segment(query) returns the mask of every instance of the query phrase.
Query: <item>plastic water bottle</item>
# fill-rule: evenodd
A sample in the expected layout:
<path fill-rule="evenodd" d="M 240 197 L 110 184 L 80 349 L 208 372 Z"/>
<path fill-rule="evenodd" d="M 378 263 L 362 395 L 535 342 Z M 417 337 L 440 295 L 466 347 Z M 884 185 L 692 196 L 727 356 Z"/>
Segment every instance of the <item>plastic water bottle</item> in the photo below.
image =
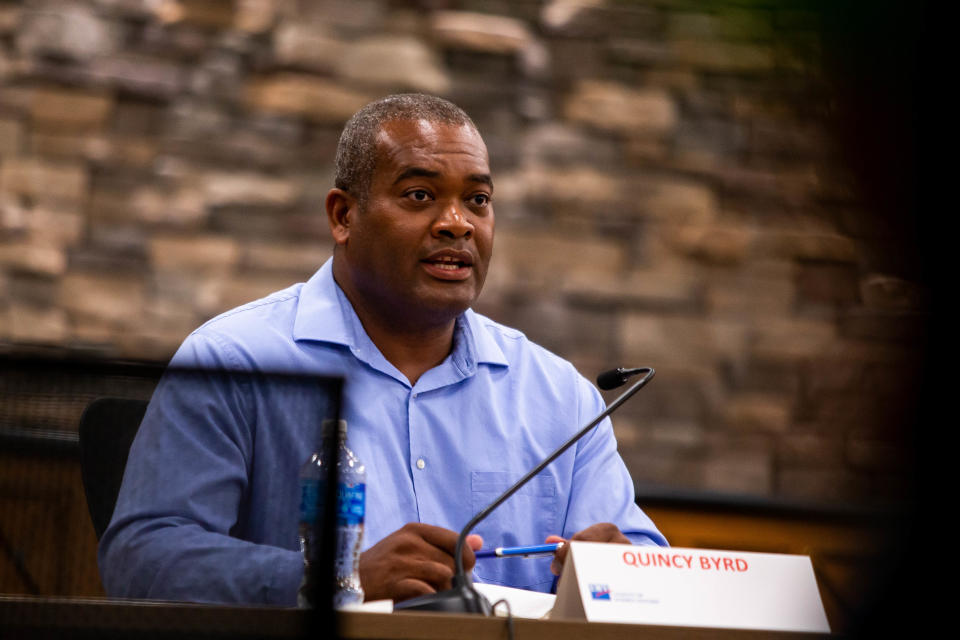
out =
<path fill-rule="evenodd" d="M 304 564 L 304 573 L 298 592 L 297 603 L 300 608 L 313 607 L 312 597 L 314 590 L 311 567 L 317 557 L 316 524 L 319 514 L 324 511 L 319 501 L 324 494 L 321 478 L 325 472 L 325 468 L 318 453 L 313 453 L 301 467 L 299 473 L 300 497 L 300 518 L 298 530 L 299 545 Z"/>
<path fill-rule="evenodd" d="M 364 596 L 359 575 L 359 559 L 363 535 L 365 508 L 365 468 L 358 458 L 346 445 L 347 422 L 341 419 L 337 425 L 339 431 L 338 472 L 337 538 L 335 558 L 336 584 L 334 606 L 339 608 L 363 601 Z M 311 590 L 308 584 L 311 563 L 316 559 L 315 525 L 321 512 L 318 506 L 318 498 L 324 495 L 326 470 L 321 456 L 315 452 L 299 470 L 301 495 L 299 537 L 305 565 L 304 577 L 298 596 L 298 606 L 310 606 L 307 595 Z M 333 421 L 325 421 L 323 427 L 325 431 L 333 428 Z"/>

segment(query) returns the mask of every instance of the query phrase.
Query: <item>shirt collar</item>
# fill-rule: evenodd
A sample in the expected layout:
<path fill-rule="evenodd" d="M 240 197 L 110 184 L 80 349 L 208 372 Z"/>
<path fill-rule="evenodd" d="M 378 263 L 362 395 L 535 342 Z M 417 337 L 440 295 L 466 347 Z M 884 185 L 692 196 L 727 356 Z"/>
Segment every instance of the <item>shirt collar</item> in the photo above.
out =
<path fill-rule="evenodd" d="M 500 347 L 485 326 L 485 319 L 477 314 L 471 309 L 467 309 L 457 321 L 463 321 L 471 334 L 476 354 L 477 362 L 494 365 L 509 366 L 509 362 Z"/>
<path fill-rule="evenodd" d="M 356 347 L 355 332 L 349 317 L 351 314 L 356 325 L 360 324 L 346 298 L 333 278 L 331 257 L 321 267 L 301 288 L 293 329 L 293 341 L 317 341 L 330 342 L 351 347 Z M 340 297 L 346 304 L 341 303 Z"/>
<path fill-rule="evenodd" d="M 293 328 L 293 340 L 298 341 L 319 341 L 345 345 L 356 353 L 369 347 L 375 348 L 363 328 L 351 304 L 334 279 L 331 257 L 302 287 Z M 475 363 L 510 366 L 505 355 L 485 326 L 482 318 L 468 308 L 457 320 L 452 358 L 463 369 L 472 370 Z"/>

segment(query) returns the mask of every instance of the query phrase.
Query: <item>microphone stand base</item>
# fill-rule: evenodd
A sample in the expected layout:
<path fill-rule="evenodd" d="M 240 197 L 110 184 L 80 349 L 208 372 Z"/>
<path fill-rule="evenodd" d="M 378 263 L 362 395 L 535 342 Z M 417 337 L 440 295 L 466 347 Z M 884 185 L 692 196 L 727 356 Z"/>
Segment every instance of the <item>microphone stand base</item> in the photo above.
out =
<path fill-rule="evenodd" d="M 486 616 L 492 616 L 492 607 L 490 603 L 484 596 L 473 589 L 462 587 L 426 595 L 400 602 L 394 605 L 394 610 L 429 611 L 438 611 L 452 613 L 480 614 Z"/>

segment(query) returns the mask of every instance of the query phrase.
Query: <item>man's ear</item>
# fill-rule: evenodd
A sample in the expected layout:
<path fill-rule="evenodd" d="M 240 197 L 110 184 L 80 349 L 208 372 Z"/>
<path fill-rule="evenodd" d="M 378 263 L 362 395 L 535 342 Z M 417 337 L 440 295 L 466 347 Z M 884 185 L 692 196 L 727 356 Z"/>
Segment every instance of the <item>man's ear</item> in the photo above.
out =
<path fill-rule="evenodd" d="M 326 197 L 325 204 L 332 235 L 337 245 L 345 245 L 348 239 L 352 223 L 357 213 L 357 202 L 353 195 L 339 188 L 334 188 L 329 191 Z"/>

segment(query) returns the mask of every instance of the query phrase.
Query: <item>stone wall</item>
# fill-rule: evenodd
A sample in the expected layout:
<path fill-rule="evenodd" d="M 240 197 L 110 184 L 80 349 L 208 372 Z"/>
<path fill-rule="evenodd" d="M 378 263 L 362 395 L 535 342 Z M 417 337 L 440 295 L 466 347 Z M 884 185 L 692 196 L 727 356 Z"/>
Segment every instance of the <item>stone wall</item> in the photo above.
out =
<path fill-rule="evenodd" d="M 588 378 L 613 365 L 654 365 L 658 377 L 615 421 L 622 452 L 641 490 L 690 489 L 828 503 L 888 503 L 904 496 L 911 468 L 910 433 L 927 293 L 917 280 L 901 227 L 863 195 L 836 125 L 838 93 L 830 76 L 827 15 L 811 2 L 554 0 L 550 2 L 331 0 L 35 0 L 0 3 L 0 342 L 6 352 L 50 348 L 121 357 L 165 360 L 192 328 L 221 311 L 306 278 L 332 253 L 323 207 L 339 130 L 348 116 L 370 99 L 397 91 L 424 91 L 448 96 L 474 116 L 488 144 L 495 177 L 498 226 L 494 263 L 478 309 L 572 360 Z"/>

